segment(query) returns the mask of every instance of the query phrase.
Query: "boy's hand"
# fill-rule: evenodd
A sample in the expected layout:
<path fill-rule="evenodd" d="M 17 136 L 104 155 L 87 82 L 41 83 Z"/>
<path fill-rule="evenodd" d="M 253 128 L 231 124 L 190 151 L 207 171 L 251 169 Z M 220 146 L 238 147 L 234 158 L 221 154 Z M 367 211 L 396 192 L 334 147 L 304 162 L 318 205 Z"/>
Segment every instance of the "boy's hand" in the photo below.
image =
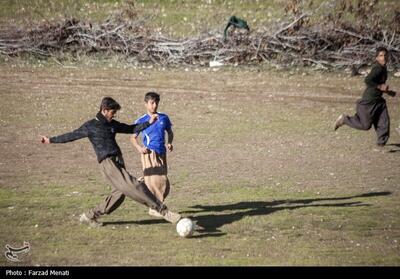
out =
<path fill-rule="evenodd" d="M 173 151 L 173 145 L 170 143 L 168 143 L 167 146 L 168 151 L 171 152 Z"/>
<path fill-rule="evenodd" d="M 141 147 L 138 149 L 139 153 L 144 154 L 146 154 L 150 152 L 151 151 L 147 148 L 145 147 Z"/>
<path fill-rule="evenodd" d="M 385 84 L 380 84 L 378 87 L 379 90 L 385 92 L 387 92 L 389 90 L 389 86 Z"/>
<path fill-rule="evenodd" d="M 50 144 L 50 141 L 48 137 L 46 136 L 41 136 L 41 143 L 44 144 Z"/>
<path fill-rule="evenodd" d="M 150 117 L 149 123 L 151 124 L 157 120 L 158 118 L 158 114 L 152 114 Z"/>

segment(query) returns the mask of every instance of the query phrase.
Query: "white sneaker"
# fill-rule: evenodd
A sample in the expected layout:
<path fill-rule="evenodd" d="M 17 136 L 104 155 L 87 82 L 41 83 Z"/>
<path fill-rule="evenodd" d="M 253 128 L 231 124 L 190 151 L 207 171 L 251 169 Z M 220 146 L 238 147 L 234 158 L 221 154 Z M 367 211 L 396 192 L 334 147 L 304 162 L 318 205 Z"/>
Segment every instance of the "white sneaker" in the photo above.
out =
<path fill-rule="evenodd" d="M 92 219 L 88 218 L 86 214 L 84 213 L 80 215 L 80 220 L 79 218 L 80 223 L 83 223 L 89 225 L 89 226 L 95 228 L 100 227 L 104 224 L 100 222 L 99 223 L 96 219 Z"/>
<path fill-rule="evenodd" d="M 386 149 L 384 145 L 376 145 L 376 146 L 374 149 L 373 147 L 373 151 L 377 152 L 386 153 Z"/>
<path fill-rule="evenodd" d="M 344 123 L 345 115 L 343 114 L 341 114 L 336 120 L 334 124 L 334 129 L 335 131 L 340 127 L 344 125 Z"/>
<path fill-rule="evenodd" d="M 163 218 L 167 221 L 171 223 L 176 223 L 181 219 L 181 215 L 177 213 L 175 213 L 167 209 L 163 212 Z"/>
<path fill-rule="evenodd" d="M 151 208 L 149 208 L 148 214 L 154 217 L 161 218 L 163 218 L 163 215 L 155 210 Z"/>

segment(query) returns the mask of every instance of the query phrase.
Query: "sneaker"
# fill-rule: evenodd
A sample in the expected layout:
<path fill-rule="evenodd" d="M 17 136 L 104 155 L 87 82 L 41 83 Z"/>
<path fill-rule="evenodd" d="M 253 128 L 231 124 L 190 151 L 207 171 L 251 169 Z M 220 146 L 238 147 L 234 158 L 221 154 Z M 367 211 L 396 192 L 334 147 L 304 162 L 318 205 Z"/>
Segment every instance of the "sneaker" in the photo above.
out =
<path fill-rule="evenodd" d="M 80 220 L 79 218 L 80 223 L 84 223 L 89 225 L 89 226 L 94 228 L 99 227 L 100 227 L 104 224 L 100 222 L 99 223 L 96 219 L 92 219 L 88 218 L 86 214 L 84 213 L 80 215 Z"/>
<path fill-rule="evenodd" d="M 149 208 L 148 214 L 154 217 L 161 218 L 165 217 L 162 215 L 162 214 L 151 208 Z"/>
<path fill-rule="evenodd" d="M 334 129 L 335 131 L 344 124 L 345 115 L 343 114 L 341 114 L 337 119 L 335 122 L 334 127 Z"/>
<path fill-rule="evenodd" d="M 181 219 L 181 215 L 177 213 L 175 213 L 167 209 L 163 212 L 163 213 L 162 217 L 167 221 L 171 223 L 176 223 Z"/>
<path fill-rule="evenodd" d="M 378 144 L 373 150 L 373 151 L 378 152 L 385 153 L 386 150 L 385 145 L 382 145 Z"/>

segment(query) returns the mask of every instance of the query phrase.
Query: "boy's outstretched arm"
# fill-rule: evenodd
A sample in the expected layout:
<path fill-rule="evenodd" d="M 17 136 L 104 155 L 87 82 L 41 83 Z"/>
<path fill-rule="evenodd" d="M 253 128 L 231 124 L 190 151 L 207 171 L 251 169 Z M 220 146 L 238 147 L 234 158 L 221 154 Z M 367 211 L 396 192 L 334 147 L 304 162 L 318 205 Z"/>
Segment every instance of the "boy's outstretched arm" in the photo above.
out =
<path fill-rule="evenodd" d="M 115 127 L 117 133 L 135 134 L 140 133 L 140 132 L 148 127 L 158 119 L 158 115 L 156 114 L 155 114 L 151 116 L 148 122 L 146 122 L 138 124 L 128 125 L 129 124 L 121 123 L 116 121 L 113 123 L 117 123 Z"/>
<path fill-rule="evenodd" d="M 56 143 L 65 143 L 77 140 L 88 136 L 88 131 L 86 126 L 82 125 L 81 127 L 71 132 L 56 136 L 50 138 L 46 136 L 41 136 L 41 143 L 45 144 Z"/>

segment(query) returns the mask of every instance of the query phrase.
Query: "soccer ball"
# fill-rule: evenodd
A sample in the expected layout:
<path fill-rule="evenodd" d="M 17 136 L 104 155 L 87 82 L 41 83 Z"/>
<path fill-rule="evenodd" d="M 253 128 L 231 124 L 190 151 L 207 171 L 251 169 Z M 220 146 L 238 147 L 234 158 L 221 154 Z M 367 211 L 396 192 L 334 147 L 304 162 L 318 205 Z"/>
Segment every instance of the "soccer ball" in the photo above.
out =
<path fill-rule="evenodd" d="M 179 236 L 184 237 L 189 237 L 193 234 L 195 225 L 194 224 L 189 218 L 182 218 L 177 224 L 176 229 Z"/>

